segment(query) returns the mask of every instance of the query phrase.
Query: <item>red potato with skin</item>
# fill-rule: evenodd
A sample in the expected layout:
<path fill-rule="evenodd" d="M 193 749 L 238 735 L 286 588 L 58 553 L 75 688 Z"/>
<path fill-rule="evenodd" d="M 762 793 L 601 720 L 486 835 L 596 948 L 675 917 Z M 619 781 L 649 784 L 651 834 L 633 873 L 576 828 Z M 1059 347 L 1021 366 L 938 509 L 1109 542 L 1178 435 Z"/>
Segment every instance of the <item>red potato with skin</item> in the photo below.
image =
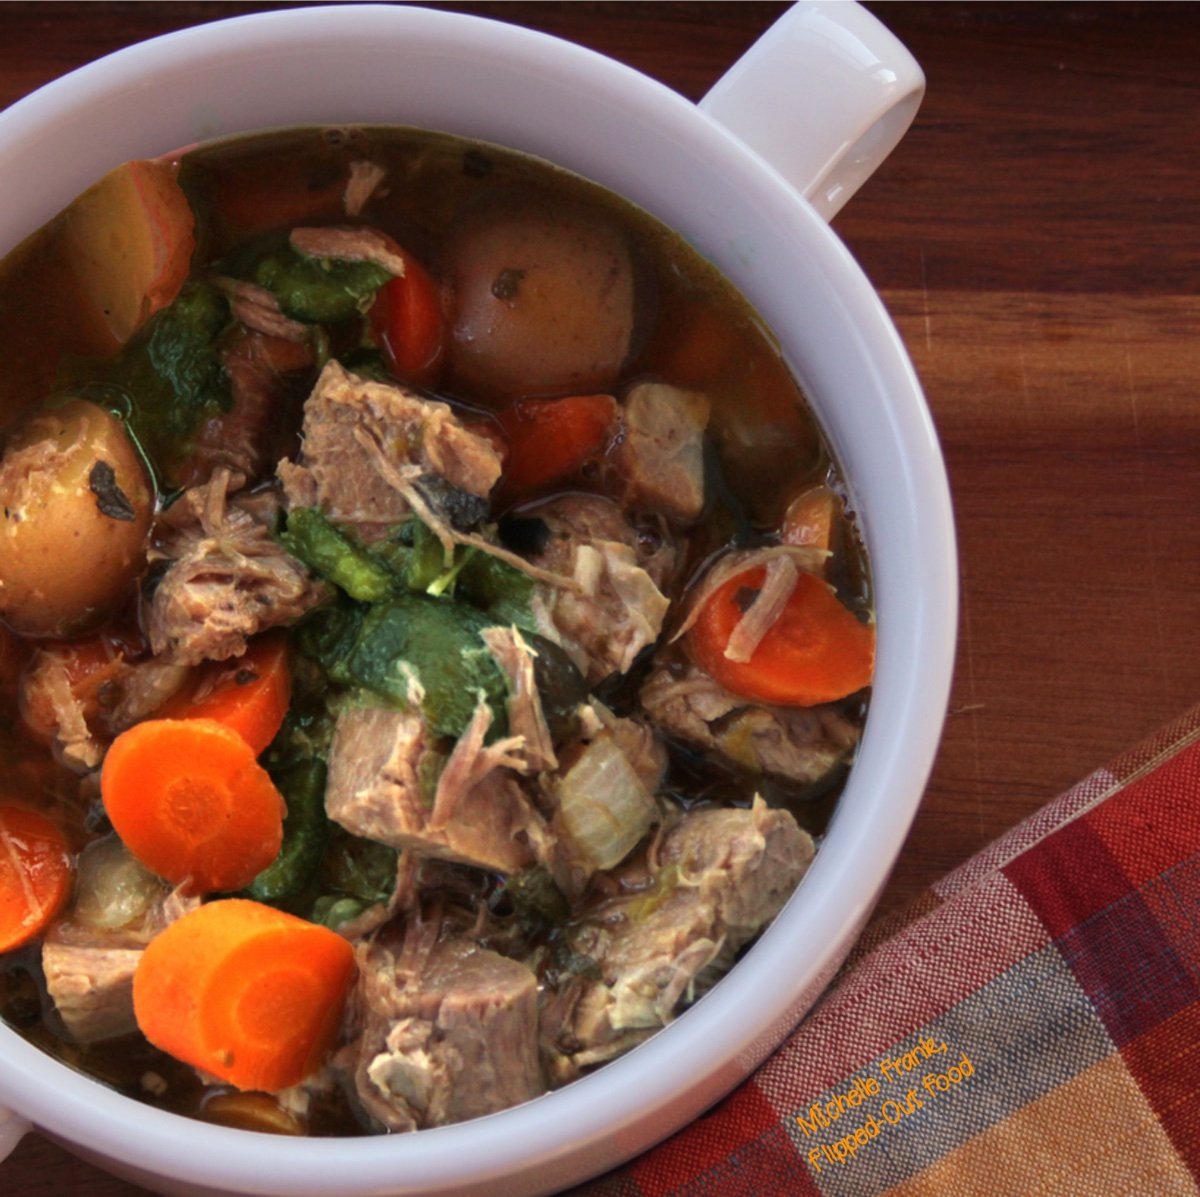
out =
<path fill-rule="evenodd" d="M 52 390 L 60 363 L 66 355 L 111 357 L 150 316 L 173 300 L 185 280 L 195 248 L 194 217 L 176 178 L 177 165 L 166 161 L 134 161 L 118 167 L 78 197 L 6 258 L 5 297 L 21 296 L 19 302 L 6 302 L 0 328 L 0 433 L 13 425 Z"/>
<path fill-rule="evenodd" d="M 154 505 L 154 489 L 139 456 L 118 418 L 87 401 L 74 400 L 33 417 L 11 438 L 0 463 L 0 619 L 21 635 L 58 639 L 78 635 L 97 625 L 122 602 L 143 566 Z"/>
<path fill-rule="evenodd" d="M 631 257 L 624 237 L 604 221 L 566 213 L 552 215 L 506 211 L 468 221 L 450 253 L 448 274 L 452 311 L 447 363 L 454 383 L 476 394 L 496 399 L 549 396 L 611 390 L 629 353 L 634 327 L 635 282 Z"/>
<path fill-rule="evenodd" d="M 76 280 L 81 298 L 92 306 L 110 331 L 116 347 L 121 345 L 154 313 L 169 304 L 176 296 L 188 273 L 195 245 L 194 218 L 183 191 L 176 181 L 177 167 L 168 161 L 131 161 L 115 169 L 72 203 L 64 215 L 62 227 L 62 254 Z"/>

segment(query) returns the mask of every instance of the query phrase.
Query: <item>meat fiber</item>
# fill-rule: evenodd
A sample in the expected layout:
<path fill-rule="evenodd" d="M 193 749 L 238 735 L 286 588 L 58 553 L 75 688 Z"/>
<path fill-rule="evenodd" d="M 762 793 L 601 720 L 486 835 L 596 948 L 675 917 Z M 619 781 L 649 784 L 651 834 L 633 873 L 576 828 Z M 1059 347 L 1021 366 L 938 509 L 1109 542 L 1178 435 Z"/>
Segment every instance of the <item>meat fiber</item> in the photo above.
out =
<path fill-rule="evenodd" d="M 447 404 L 425 398 L 401 386 L 369 381 L 350 373 L 333 360 L 325 368 L 306 403 L 302 430 L 303 446 L 297 461 L 282 460 L 276 468 L 290 508 L 320 506 L 331 521 L 354 530 L 364 541 L 376 541 L 422 503 L 420 482 L 430 474 L 477 500 L 485 500 L 501 474 L 501 457 L 490 438 L 467 427 Z"/>
<path fill-rule="evenodd" d="M 583 1068 L 616 1056 L 671 1020 L 681 1001 L 718 977 L 731 965 L 737 953 L 775 917 L 806 871 L 814 853 L 812 840 L 786 811 L 768 808 L 758 799 L 751 809 L 711 808 L 688 812 L 660 840 L 649 885 L 635 896 L 615 900 L 574 930 L 571 947 L 580 957 L 593 961 L 596 976 L 581 975 L 566 984 L 548 1005 L 542 1028 L 558 1079 L 567 1079 Z"/>
<path fill-rule="evenodd" d="M 508 725 L 514 735 L 520 735 L 524 742 L 520 750 L 525 759 L 527 772 L 537 772 L 556 768 L 558 763 L 550 730 L 547 723 L 535 677 L 536 652 L 527 642 L 516 627 L 495 626 L 484 630 L 481 637 L 507 680 L 509 689 L 507 708 Z"/>
<path fill-rule="evenodd" d="M 359 949 L 360 978 L 352 1002 L 360 1029 L 338 1060 L 351 1075 L 361 1106 L 383 1127 L 397 1132 L 456 1123 L 507 1108 L 539 1095 L 545 1088 L 538 1054 L 536 977 L 527 967 L 460 937 L 439 938 L 436 927 L 413 920 L 403 927 L 390 929 Z"/>
<path fill-rule="evenodd" d="M 153 652 L 175 664 L 195 664 L 205 660 L 223 660 L 243 654 L 249 638 L 263 630 L 292 624 L 329 595 L 325 585 L 312 577 L 306 567 L 283 550 L 251 502 L 227 498 L 232 476 L 222 467 L 205 486 L 194 488 L 177 501 L 174 528 L 161 543 L 157 554 L 168 563 L 150 599 L 145 623 Z"/>
<path fill-rule="evenodd" d="M 849 760 L 861 734 L 835 704 L 804 708 L 755 705 L 733 694 L 680 655 L 670 655 L 658 662 L 640 691 L 640 703 L 649 720 L 666 735 L 699 749 L 718 754 L 728 763 L 747 773 L 772 776 L 800 784 L 812 784 Z"/>

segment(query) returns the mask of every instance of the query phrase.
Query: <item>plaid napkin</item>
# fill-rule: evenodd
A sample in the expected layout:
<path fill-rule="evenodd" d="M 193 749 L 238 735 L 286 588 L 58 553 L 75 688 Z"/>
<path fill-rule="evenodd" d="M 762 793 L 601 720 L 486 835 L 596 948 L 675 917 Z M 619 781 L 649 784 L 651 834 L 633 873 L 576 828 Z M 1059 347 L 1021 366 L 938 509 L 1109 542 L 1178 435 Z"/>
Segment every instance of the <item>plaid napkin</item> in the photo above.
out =
<path fill-rule="evenodd" d="M 1095 1197 L 1197 1193 L 1200 1174 L 1200 706 L 1070 790 L 948 876 L 910 910 L 870 926 L 831 988 L 784 1045 L 742 1086 L 705 1116 L 627 1166 L 574 1191 L 577 1197 L 832 1197 L 1073 1194 Z"/>

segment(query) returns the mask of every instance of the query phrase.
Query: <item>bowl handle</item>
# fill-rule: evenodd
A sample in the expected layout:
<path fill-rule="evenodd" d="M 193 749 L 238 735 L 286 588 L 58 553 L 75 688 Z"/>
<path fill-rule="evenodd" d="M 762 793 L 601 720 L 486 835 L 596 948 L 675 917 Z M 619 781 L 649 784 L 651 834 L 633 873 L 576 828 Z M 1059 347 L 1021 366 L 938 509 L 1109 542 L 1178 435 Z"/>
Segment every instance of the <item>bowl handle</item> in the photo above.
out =
<path fill-rule="evenodd" d="M 0 1106 L 0 1162 L 3 1162 L 16 1147 L 25 1134 L 31 1130 L 31 1124 L 5 1107 Z"/>
<path fill-rule="evenodd" d="M 829 221 L 883 161 L 908 129 L 925 93 L 925 75 L 909 51 L 879 20 L 853 0 L 800 0 L 763 34 L 700 101 L 699 107 L 766 159 Z"/>

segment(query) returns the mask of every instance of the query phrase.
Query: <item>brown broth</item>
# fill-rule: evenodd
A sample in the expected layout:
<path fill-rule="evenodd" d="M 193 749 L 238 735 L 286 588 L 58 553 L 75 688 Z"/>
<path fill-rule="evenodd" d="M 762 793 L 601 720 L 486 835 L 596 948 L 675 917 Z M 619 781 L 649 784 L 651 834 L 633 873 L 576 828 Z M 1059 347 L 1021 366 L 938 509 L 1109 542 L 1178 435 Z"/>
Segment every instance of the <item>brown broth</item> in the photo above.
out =
<path fill-rule="evenodd" d="M 705 392 L 713 402 L 712 432 L 726 477 L 758 528 L 776 526 L 788 497 L 804 486 L 824 480 L 830 458 L 803 395 L 757 314 L 721 274 L 678 236 L 642 210 L 577 175 L 528 156 L 443 135 L 405 129 L 369 128 L 277 132 L 203 147 L 185 157 L 180 180 L 203 219 L 199 261 L 220 256 L 251 234 L 302 222 L 335 222 L 342 218 L 342 186 L 351 162 L 366 160 L 387 164 L 386 193 L 370 203 L 369 222 L 395 238 L 438 274 L 440 247 L 466 213 L 519 196 L 524 204 L 543 208 L 582 207 L 615 219 L 629 235 L 641 273 L 643 344 L 625 370 L 626 380 L 647 374 Z"/>

